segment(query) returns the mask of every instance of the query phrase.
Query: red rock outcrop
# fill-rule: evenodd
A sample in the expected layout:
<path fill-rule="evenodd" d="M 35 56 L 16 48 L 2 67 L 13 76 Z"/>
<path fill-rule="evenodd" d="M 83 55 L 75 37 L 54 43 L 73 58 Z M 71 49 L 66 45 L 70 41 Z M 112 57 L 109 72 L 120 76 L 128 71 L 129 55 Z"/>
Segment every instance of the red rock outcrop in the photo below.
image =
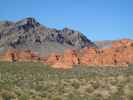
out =
<path fill-rule="evenodd" d="M 133 41 L 129 39 L 123 39 L 116 41 L 112 43 L 112 48 L 127 47 L 132 46 L 133 46 Z"/>
<path fill-rule="evenodd" d="M 61 56 L 59 55 L 61 54 L 53 53 L 52 54 L 48 56 L 48 58 L 42 63 L 49 64 L 54 64 L 58 62 Z"/>
<path fill-rule="evenodd" d="M 64 63 L 69 65 L 78 64 L 79 62 L 76 51 L 75 50 L 67 49 L 64 53 L 63 57 L 60 61 Z"/>
<path fill-rule="evenodd" d="M 34 61 L 39 59 L 39 56 L 35 53 L 29 50 L 24 50 L 26 51 L 22 51 L 18 52 L 18 56 L 17 54 L 18 58 L 18 61 Z"/>
<path fill-rule="evenodd" d="M 80 52 L 78 52 L 72 49 L 66 49 L 62 55 L 61 54 L 53 53 L 46 58 L 43 58 L 43 59 L 38 56 L 38 54 L 33 52 L 29 50 L 24 51 L 20 51 L 13 49 L 8 49 L 7 52 L 4 53 L 2 57 L 2 60 L 7 61 L 14 61 L 12 60 L 19 61 L 36 61 L 40 58 L 41 62 L 42 62 L 45 64 L 53 65 L 51 66 L 54 68 L 61 68 L 65 69 L 72 68 L 74 64 L 75 65 L 79 64 L 88 65 L 102 65 L 100 66 L 109 65 L 114 65 L 114 66 L 118 65 L 122 65 L 133 64 L 133 41 L 126 39 L 122 39 L 124 40 L 114 41 L 116 42 L 112 43 L 112 47 L 108 48 L 104 48 L 100 49 L 92 47 L 87 47 L 83 48 Z"/>
<path fill-rule="evenodd" d="M 54 64 L 53 65 L 52 67 L 57 68 L 62 68 L 67 69 L 68 68 L 72 68 L 73 65 L 75 65 L 79 64 L 79 59 L 75 50 L 69 49 L 68 49 L 64 52 L 63 56 L 61 56 L 59 60 Z"/>
<path fill-rule="evenodd" d="M 118 64 L 133 64 L 133 47 L 128 47 L 124 48 L 121 48 L 117 49 L 116 56 L 117 65 Z"/>
<path fill-rule="evenodd" d="M 18 59 L 17 52 L 15 49 L 8 49 L 5 53 L 1 55 L 1 60 L 4 61 L 8 61 L 12 62 L 13 59 L 16 60 Z"/>
<path fill-rule="evenodd" d="M 77 53 L 75 50 L 67 49 L 69 50 L 64 51 L 64 54 L 59 57 L 57 55 L 53 55 L 49 56 L 47 61 L 48 64 L 50 64 L 55 68 L 72 68 L 73 65 L 81 64 L 86 65 L 102 65 L 100 66 L 109 65 L 114 65 L 114 66 L 118 65 L 122 65 L 133 64 L 133 41 L 126 39 L 121 40 L 117 41 L 112 44 L 112 47 L 108 48 L 104 48 L 100 49 L 92 47 L 86 47 L 81 50 L 81 51 Z M 50 63 L 48 63 L 48 62 L 52 62 Z"/>
<path fill-rule="evenodd" d="M 117 41 L 112 44 L 112 48 L 114 51 L 115 58 L 116 62 L 116 64 L 133 64 L 133 41 L 128 39 L 123 39 L 118 41 Z"/>
<path fill-rule="evenodd" d="M 97 56 L 99 52 L 97 48 L 93 48 L 85 47 L 82 51 L 81 49 L 81 54 L 79 58 L 80 58 L 80 64 L 86 65 L 87 64 L 94 64 L 94 61 Z"/>
<path fill-rule="evenodd" d="M 1 60 L 4 61 L 11 61 L 9 62 L 16 61 L 35 61 L 39 59 L 39 56 L 35 53 L 29 50 L 26 50 L 22 51 L 21 49 L 21 51 L 14 49 L 9 49 L 2 55 L 1 56 Z"/>

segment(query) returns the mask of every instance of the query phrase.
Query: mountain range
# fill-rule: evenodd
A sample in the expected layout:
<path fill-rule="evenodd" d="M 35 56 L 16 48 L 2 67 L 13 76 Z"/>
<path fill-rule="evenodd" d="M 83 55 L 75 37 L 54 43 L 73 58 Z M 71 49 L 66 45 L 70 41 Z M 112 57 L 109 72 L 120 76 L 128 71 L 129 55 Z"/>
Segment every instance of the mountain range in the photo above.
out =
<path fill-rule="evenodd" d="M 55 68 L 71 68 L 75 65 L 82 65 L 107 66 L 105 67 L 111 66 L 115 67 L 117 66 L 122 67 L 122 66 L 126 67 L 130 64 L 133 64 L 133 40 L 129 39 L 111 40 L 99 41 L 93 42 L 86 37 L 83 33 L 67 28 L 65 28 L 61 30 L 50 28 L 47 27 L 41 24 L 33 18 L 29 17 L 31 18 L 26 18 L 22 20 L 15 22 L 6 21 L 0 22 L 0 50 L 1 54 L 0 57 L 0 61 L 31 61 L 37 61 L 50 65 Z"/>
<path fill-rule="evenodd" d="M 65 49 L 70 48 L 72 48 L 78 50 L 85 47 L 96 47 L 95 43 L 94 43 L 90 40 L 82 33 L 78 31 L 73 30 L 68 28 L 64 28 L 61 30 L 56 29 L 52 28 L 49 28 L 41 24 L 35 19 L 31 17 L 28 17 L 16 22 L 6 21 L 1 21 L 0 24 L 0 43 L 1 51 L 4 49 L 10 48 L 21 49 L 21 50 L 25 49 L 29 49 L 31 50 L 39 53 L 39 55 L 46 56 L 53 52 L 60 53 L 62 53 Z"/>

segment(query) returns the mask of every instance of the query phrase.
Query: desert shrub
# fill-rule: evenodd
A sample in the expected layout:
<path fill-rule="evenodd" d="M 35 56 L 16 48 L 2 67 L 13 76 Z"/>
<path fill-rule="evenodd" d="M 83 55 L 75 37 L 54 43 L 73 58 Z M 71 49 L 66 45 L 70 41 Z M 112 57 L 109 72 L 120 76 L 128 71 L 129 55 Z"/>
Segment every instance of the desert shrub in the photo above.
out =
<path fill-rule="evenodd" d="M 63 99 L 59 96 L 56 96 L 51 99 L 53 100 L 61 100 Z"/>
<path fill-rule="evenodd" d="M 38 62 L 18 62 L 14 63 L 4 62 L 0 62 L 0 98 L 1 96 L 3 100 L 13 100 L 14 98 L 20 100 L 30 100 L 28 99 L 35 100 L 121 100 L 121 98 L 125 98 L 122 100 L 132 100 L 133 88 L 133 65 L 130 65 L 129 68 L 101 68 L 85 66 L 80 65 L 68 70 L 56 69 L 54 69 L 47 65 L 42 64 Z"/>
<path fill-rule="evenodd" d="M 29 100 L 29 97 L 28 96 L 23 94 L 23 96 L 22 94 L 19 98 L 19 100 Z"/>
<path fill-rule="evenodd" d="M 77 89 L 81 86 L 80 85 L 79 83 L 74 81 L 73 83 L 72 81 L 72 85 L 71 83 L 72 87 L 74 87 L 76 89 Z"/>
<path fill-rule="evenodd" d="M 85 92 L 90 93 L 91 93 L 95 90 L 93 86 L 90 84 L 89 83 L 86 87 Z"/>
<path fill-rule="evenodd" d="M 128 97 L 128 100 L 133 100 L 133 94 L 129 94 L 131 95 L 128 95 L 127 99 Z"/>
<path fill-rule="evenodd" d="M 11 92 L 6 91 L 2 91 L 1 96 L 2 94 L 2 99 L 5 100 L 11 100 L 15 98 L 16 98 L 14 94 Z"/>
<path fill-rule="evenodd" d="M 96 89 L 99 88 L 100 85 L 99 84 L 96 80 L 92 81 L 91 80 L 91 84 L 95 90 Z"/>

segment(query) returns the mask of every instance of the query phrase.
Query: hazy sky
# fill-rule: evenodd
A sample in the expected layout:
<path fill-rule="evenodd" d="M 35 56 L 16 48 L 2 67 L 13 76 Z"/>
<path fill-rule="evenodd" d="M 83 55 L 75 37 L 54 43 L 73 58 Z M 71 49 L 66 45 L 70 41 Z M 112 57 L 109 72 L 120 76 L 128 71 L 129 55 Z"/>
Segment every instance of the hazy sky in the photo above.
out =
<path fill-rule="evenodd" d="M 0 0 L 0 20 L 9 20 L 16 21 L 24 18 L 29 16 L 34 17 L 42 24 L 43 24 L 49 27 L 61 29 L 64 27 L 68 27 L 79 31 L 85 34 L 88 38 L 94 40 L 92 41 L 99 40 L 117 39 L 124 38 L 132 38 L 133 40 L 133 0 Z"/>

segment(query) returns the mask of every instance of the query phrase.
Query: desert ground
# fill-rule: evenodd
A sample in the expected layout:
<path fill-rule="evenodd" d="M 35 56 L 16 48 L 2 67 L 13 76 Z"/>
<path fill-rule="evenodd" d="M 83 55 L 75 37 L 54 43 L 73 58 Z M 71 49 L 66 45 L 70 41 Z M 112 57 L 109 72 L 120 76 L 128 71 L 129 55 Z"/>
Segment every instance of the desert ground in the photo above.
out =
<path fill-rule="evenodd" d="M 106 68 L 100 68 L 96 66 L 95 67 L 78 65 L 73 67 L 72 69 L 62 70 L 64 69 L 55 69 L 43 64 L 36 62 L 13 62 L 15 63 L 9 62 L 0 62 L 0 100 L 133 100 L 133 65 L 130 65 L 126 68 L 110 68 L 112 67 Z"/>

